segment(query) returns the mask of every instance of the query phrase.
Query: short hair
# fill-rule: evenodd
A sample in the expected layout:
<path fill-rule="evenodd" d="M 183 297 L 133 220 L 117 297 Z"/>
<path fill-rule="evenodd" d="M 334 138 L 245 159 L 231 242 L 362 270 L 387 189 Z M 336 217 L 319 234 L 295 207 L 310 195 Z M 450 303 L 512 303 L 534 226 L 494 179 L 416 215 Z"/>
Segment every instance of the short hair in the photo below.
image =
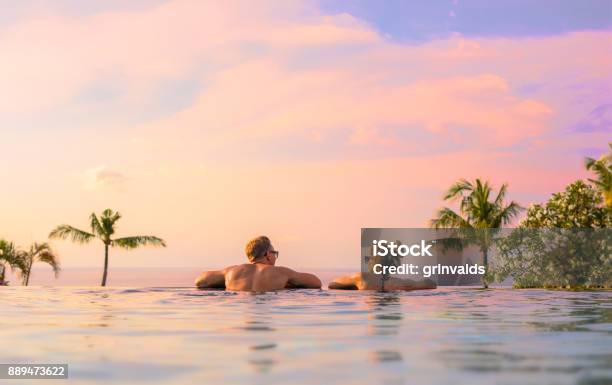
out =
<path fill-rule="evenodd" d="M 249 241 L 246 246 L 245 249 L 246 254 L 250 262 L 252 262 L 266 255 L 266 253 L 270 250 L 271 246 L 271 242 L 269 238 L 265 236 L 259 236 Z"/>

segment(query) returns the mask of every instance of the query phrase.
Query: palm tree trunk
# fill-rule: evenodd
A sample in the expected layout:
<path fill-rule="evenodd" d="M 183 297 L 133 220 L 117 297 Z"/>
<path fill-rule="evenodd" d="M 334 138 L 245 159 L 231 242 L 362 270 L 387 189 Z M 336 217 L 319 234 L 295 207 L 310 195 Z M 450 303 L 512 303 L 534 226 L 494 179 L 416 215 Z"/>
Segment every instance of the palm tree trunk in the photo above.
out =
<path fill-rule="evenodd" d="M 109 246 L 106 242 L 105 244 L 105 252 L 104 267 L 103 276 L 101 284 L 102 287 L 106 286 L 107 275 L 108 269 L 108 248 Z"/>
<path fill-rule="evenodd" d="M 488 288 L 488 284 L 486 280 L 486 277 L 488 273 L 488 249 L 484 249 L 482 250 L 483 256 L 483 264 L 485 268 L 485 276 L 484 274 L 482 280 L 483 284 L 483 288 Z"/>
<path fill-rule="evenodd" d="M 5 272 L 6 268 L 4 264 L 0 264 L 0 283 L 4 283 L 5 276 Z"/>
<path fill-rule="evenodd" d="M 26 273 L 24 285 L 27 286 L 28 286 L 30 275 L 33 263 L 33 258 L 31 258 L 29 262 L 28 268 Z"/>

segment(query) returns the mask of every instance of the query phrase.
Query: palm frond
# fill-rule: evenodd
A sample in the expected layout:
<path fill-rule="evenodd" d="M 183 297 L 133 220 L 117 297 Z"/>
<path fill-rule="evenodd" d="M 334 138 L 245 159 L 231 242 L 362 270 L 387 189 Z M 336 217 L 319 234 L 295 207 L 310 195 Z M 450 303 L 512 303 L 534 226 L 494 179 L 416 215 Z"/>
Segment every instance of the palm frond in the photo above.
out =
<path fill-rule="evenodd" d="M 79 229 L 73 227 L 69 225 L 64 224 L 57 227 L 50 232 L 49 238 L 54 239 L 65 239 L 70 238 L 73 242 L 80 243 L 87 243 L 91 241 L 95 236 L 95 235 Z"/>
<path fill-rule="evenodd" d="M 585 158 L 585 168 L 595 174 L 595 178 L 589 178 L 588 180 L 602 193 L 605 203 L 608 208 L 612 208 L 612 142 L 608 144 L 611 151 L 607 155 L 603 155 L 597 160 L 589 157 Z"/>
<path fill-rule="evenodd" d="M 157 246 L 166 247 L 165 242 L 160 238 L 153 236 L 133 236 L 129 237 L 126 237 L 115 239 L 111 241 L 111 245 L 127 249 L 131 249 L 136 248 L 142 246 Z"/>
<path fill-rule="evenodd" d="M 465 179 L 461 179 L 451 186 L 446 193 L 443 199 L 446 200 L 453 200 L 461 197 L 464 191 L 471 191 L 475 188 L 471 183 Z"/>
<path fill-rule="evenodd" d="M 49 250 L 45 251 L 43 251 L 37 255 L 36 259 L 40 262 L 48 264 L 53 270 L 55 276 L 56 278 L 59 274 L 60 270 L 61 270 L 59 260 L 56 254 Z"/>
<path fill-rule="evenodd" d="M 121 218 L 121 214 L 117 211 L 118 212 L 111 210 L 113 209 L 105 209 L 102 214 L 103 219 L 104 218 L 108 218 L 111 224 L 114 224 L 117 220 Z"/>
<path fill-rule="evenodd" d="M 13 271 L 18 270 L 22 273 L 27 270 L 27 266 L 26 253 L 23 251 L 17 248 L 13 242 L 9 242 L 0 238 L 0 262 L 5 262 Z"/>
<path fill-rule="evenodd" d="M 13 265 L 12 268 L 16 268 L 20 270 L 22 272 L 27 270 L 28 268 L 28 260 L 27 253 L 23 251 L 19 250 L 16 255 L 16 257 Z"/>
<path fill-rule="evenodd" d="M 470 227 L 469 222 L 451 209 L 449 208 L 444 208 L 439 210 L 435 218 L 430 221 L 430 226 L 437 229 L 442 228 L 459 228 Z"/>
<path fill-rule="evenodd" d="M 51 266 L 54 272 L 55 277 L 57 277 L 59 273 L 60 269 L 60 265 L 58 256 L 54 252 L 50 245 L 46 243 L 35 243 L 31 246 L 29 258 L 31 258 L 33 263 L 35 261 L 45 263 Z"/>
<path fill-rule="evenodd" d="M 105 233 L 103 228 L 96 214 L 92 213 L 90 216 L 90 225 L 92 232 L 100 237 L 104 237 Z"/>
<path fill-rule="evenodd" d="M 100 217 L 101 225 L 102 229 L 103 227 L 105 237 L 109 237 L 114 234 L 115 230 L 115 223 L 121 218 L 121 214 L 119 212 L 115 212 L 111 209 L 105 209 Z"/>
<path fill-rule="evenodd" d="M 506 207 L 502 208 L 496 217 L 494 221 L 494 226 L 490 226 L 495 228 L 500 227 L 503 225 L 509 224 L 520 212 L 524 210 L 524 207 L 520 206 L 517 202 L 511 201 Z"/>
<path fill-rule="evenodd" d="M 589 157 L 585 157 L 584 159 L 584 163 L 586 170 L 591 170 L 591 168 L 595 165 L 596 161 L 595 159 Z"/>
<path fill-rule="evenodd" d="M 501 206 L 503 203 L 503 199 L 504 201 L 507 191 L 508 185 L 509 184 L 505 183 L 500 187 L 500 189 L 494 202 L 496 204 L 494 205 Z"/>
<path fill-rule="evenodd" d="M 19 277 L 23 278 L 30 273 L 31 265 L 31 255 L 27 252 L 23 251 L 19 251 L 17 255 L 17 259 L 16 263 L 12 267 L 12 269 L 19 269 L 19 274 L 18 272 Z"/>
<path fill-rule="evenodd" d="M 610 183 L 606 183 L 603 181 L 595 179 L 590 178 L 586 179 L 598 188 L 598 189 L 603 190 L 605 191 L 608 186 L 610 186 Z"/>

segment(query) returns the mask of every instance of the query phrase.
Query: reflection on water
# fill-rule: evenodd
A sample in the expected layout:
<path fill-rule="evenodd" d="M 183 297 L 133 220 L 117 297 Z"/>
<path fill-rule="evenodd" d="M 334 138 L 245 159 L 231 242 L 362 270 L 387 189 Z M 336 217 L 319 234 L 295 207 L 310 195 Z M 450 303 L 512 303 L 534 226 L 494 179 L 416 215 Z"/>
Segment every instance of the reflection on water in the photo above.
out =
<path fill-rule="evenodd" d="M 264 374 L 270 372 L 277 361 L 276 342 L 276 333 L 270 333 L 277 331 L 273 324 L 272 307 L 276 299 L 275 293 L 268 294 L 262 293 L 248 293 L 247 301 L 243 312 L 244 324 L 243 328 L 248 334 L 252 334 L 253 344 L 245 348 L 249 351 L 244 352 L 248 357 L 248 362 L 255 373 Z M 261 332 L 259 333 L 248 333 L 250 332 Z"/>
<path fill-rule="evenodd" d="M 69 363 L 71 380 L 57 380 L 53 383 L 103 384 L 160 383 L 179 384 L 200 383 L 272 384 L 276 383 L 309 384 L 405 384 L 409 383 L 432 384 L 466 383 L 473 384 L 612 384 L 612 292 L 571 292 L 536 290 L 502 290 L 444 289 L 406 293 L 394 292 L 383 293 L 300 290 L 262 294 L 203 291 L 179 288 L 135 288 L 123 289 L 7 287 L 0 289 L 0 321 L 0 363 Z M 36 383 L 21 379 L 20 384 Z"/>
<path fill-rule="evenodd" d="M 374 292 L 366 301 L 368 308 L 371 309 L 371 333 L 375 335 L 394 335 L 398 333 L 400 329 L 402 317 L 401 298 L 399 292 Z"/>
<path fill-rule="evenodd" d="M 397 351 L 391 350 L 392 351 L 380 350 L 382 351 L 377 351 L 373 352 L 372 357 L 374 361 L 379 362 L 398 361 L 402 360 L 402 358 L 401 354 Z"/>
<path fill-rule="evenodd" d="M 402 352 L 403 348 L 399 343 L 395 346 L 388 343 L 389 339 L 395 338 L 401 333 L 402 319 L 403 321 L 402 295 L 406 293 L 395 292 L 370 292 L 365 298 L 365 305 L 369 312 L 369 324 L 368 333 L 371 337 L 372 350 L 369 354 L 369 361 L 376 367 L 384 368 L 382 372 L 379 368 L 380 374 L 379 382 L 386 384 L 402 384 L 407 381 L 406 374 L 408 368 L 403 360 Z"/>
<path fill-rule="evenodd" d="M 264 345 L 259 345 L 251 346 L 250 349 L 255 350 L 273 349 L 274 348 L 278 345 L 274 344 L 262 344 Z"/>

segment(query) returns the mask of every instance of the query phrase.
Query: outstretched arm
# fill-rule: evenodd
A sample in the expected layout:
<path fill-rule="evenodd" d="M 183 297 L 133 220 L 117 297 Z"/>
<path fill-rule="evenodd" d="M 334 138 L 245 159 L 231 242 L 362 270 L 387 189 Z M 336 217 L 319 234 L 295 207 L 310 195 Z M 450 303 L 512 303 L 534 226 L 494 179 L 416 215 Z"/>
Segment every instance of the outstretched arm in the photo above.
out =
<path fill-rule="evenodd" d="M 357 273 L 350 276 L 339 277 L 329 284 L 329 289 L 350 290 L 380 290 L 383 288 L 382 281 L 382 277 L 367 273 Z M 385 290 L 408 290 L 431 289 L 437 288 L 435 282 L 429 279 L 419 280 L 403 279 L 392 277 L 390 277 L 385 281 L 384 286 Z"/>
<path fill-rule="evenodd" d="M 313 274 L 307 273 L 300 273 L 288 268 L 284 268 L 288 276 L 287 288 L 321 288 L 322 284 L 319 278 Z"/>
<path fill-rule="evenodd" d="M 217 271 L 207 271 L 202 273 L 195 281 L 196 287 L 201 288 L 225 288 L 225 270 L 221 270 Z"/>
<path fill-rule="evenodd" d="M 359 284 L 361 281 L 361 274 L 357 273 L 350 276 L 339 277 L 333 280 L 328 286 L 329 289 L 348 290 L 359 290 Z"/>

